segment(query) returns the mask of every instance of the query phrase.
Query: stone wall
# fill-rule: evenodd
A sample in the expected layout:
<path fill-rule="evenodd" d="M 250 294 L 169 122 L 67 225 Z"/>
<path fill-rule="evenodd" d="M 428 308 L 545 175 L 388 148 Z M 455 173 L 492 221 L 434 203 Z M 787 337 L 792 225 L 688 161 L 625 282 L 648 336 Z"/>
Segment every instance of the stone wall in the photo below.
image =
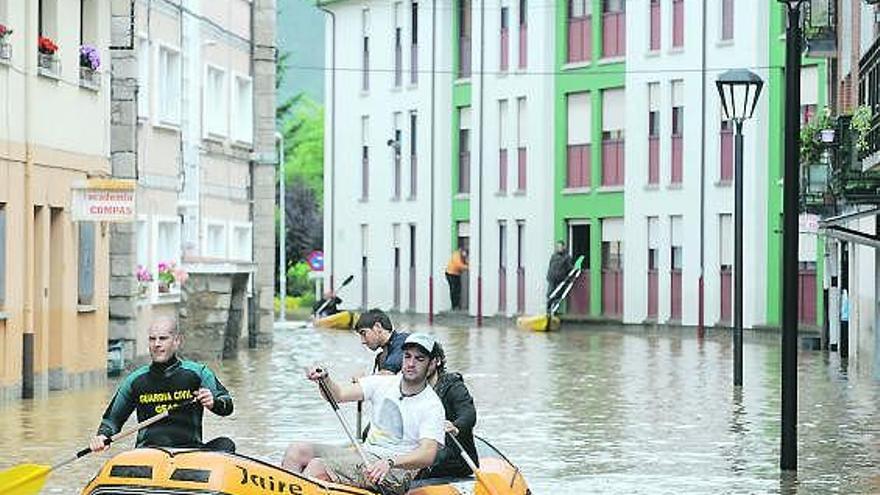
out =
<path fill-rule="evenodd" d="M 226 358 L 235 357 L 242 334 L 242 319 L 247 286 L 248 273 L 190 273 L 190 278 L 182 288 L 179 312 L 179 328 L 184 338 L 182 353 L 187 359 L 210 362 Z"/>

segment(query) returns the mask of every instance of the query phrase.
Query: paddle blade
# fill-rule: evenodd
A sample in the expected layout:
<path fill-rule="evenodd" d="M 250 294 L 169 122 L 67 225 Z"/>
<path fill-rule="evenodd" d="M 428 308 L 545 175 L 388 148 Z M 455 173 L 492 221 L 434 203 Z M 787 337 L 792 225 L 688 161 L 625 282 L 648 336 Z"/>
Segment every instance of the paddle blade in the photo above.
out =
<path fill-rule="evenodd" d="M 0 494 L 5 495 L 34 495 L 39 493 L 46 480 L 48 475 L 51 470 L 50 466 L 27 464 L 13 467 L 0 473 Z"/>
<path fill-rule="evenodd" d="M 584 256 L 580 255 L 577 259 L 574 264 L 574 268 L 578 271 L 582 271 L 582 265 L 584 260 Z"/>
<path fill-rule="evenodd" d="M 501 476 L 496 473 L 490 473 L 484 472 L 478 469 L 474 473 L 477 480 L 474 493 L 476 495 L 508 495 L 513 493 L 513 491 L 505 480 Z"/>
<path fill-rule="evenodd" d="M 353 279 L 353 275 L 349 275 L 342 283 L 340 286 L 340 290 L 343 286 L 344 287 L 350 283 Z"/>

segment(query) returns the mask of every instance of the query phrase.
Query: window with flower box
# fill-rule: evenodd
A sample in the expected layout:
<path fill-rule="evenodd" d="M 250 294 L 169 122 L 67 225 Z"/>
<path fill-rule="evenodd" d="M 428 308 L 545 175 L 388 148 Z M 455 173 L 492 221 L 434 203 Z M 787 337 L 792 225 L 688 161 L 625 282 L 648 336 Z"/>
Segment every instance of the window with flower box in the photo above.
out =
<path fill-rule="evenodd" d="M 80 86 L 94 90 L 100 89 L 100 80 L 99 71 L 102 63 L 98 43 L 98 0 L 80 0 L 79 66 L 79 76 Z"/>
<path fill-rule="evenodd" d="M 14 27 L 9 24 L 7 0 L 0 0 L 0 60 L 9 60 L 12 56 L 12 46 L 10 42 L 10 38 L 15 30 Z"/>
<path fill-rule="evenodd" d="M 179 218 L 173 217 L 161 217 L 155 219 L 155 234 L 152 239 L 154 243 L 152 252 L 155 256 L 151 269 L 155 270 L 154 277 L 159 281 L 161 275 L 160 270 L 161 266 L 179 265 L 180 261 L 181 245 L 181 227 Z M 172 284 L 164 290 L 161 286 L 159 292 L 179 292 L 179 284 Z"/>
<path fill-rule="evenodd" d="M 58 45 L 56 44 L 58 32 L 58 0 L 38 0 L 38 38 L 37 42 L 38 60 L 38 72 L 42 75 L 58 77 L 61 70 L 57 55 Z"/>

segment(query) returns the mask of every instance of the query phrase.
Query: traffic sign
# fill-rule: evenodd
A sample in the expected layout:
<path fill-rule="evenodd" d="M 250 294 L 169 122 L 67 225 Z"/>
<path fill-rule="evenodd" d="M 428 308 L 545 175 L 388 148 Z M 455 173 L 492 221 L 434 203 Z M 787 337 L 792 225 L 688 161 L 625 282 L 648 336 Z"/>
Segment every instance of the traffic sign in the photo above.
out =
<path fill-rule="evenodd" d="M 307 255 L 306 260 L 310 267 L 314 271 L 323 271 L 324 263 L 324 257 L 323 252 L 319 250 L 316 250 L 311 252 Z"/>

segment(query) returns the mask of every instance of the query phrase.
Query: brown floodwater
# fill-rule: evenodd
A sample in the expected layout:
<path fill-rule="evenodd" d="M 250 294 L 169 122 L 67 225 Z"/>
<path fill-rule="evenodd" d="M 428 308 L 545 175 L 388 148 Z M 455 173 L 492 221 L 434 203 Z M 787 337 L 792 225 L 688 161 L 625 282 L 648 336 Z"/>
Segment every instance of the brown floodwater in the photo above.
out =
<path fill-rule="evenodd" d="M 712 333 L 700 340 L 692 329 L 567 325 L 563 331 L 543 335 L 505 327 L 470 328 L 451 325 L 430 328 L 445 345 L 451 369 L 462 371 L 478 406 L 478 431 L 521 467 L 535 494 L 586 494 L 783 493 L 787 494 L 880 493 L 880 386 L 873 366 L 851 364 L 848 372 L 841 371 L 836 355 L 815 351 L 799 351 L 799 472 L 795 479 L 783 478 L 779 471 L 780 351 L 779 334 L 746 333 L 744 349 L 744 385 L 740 391 L 731 387 L 732 351 L 727 333 Z M 341 331 L 303 328 L 277 330 L 273 348 L 242 351 L 237 359 L 213 365 L 218 375 L 233 394 L 236 412 L 226 419 L 206 414 L 205 439 L 223 434 L 233 437 L 242 453 L 274 462 L 279 461 L 286 445 L 297 438 L 344 443 L 345 437 L 333 413 L 302 374 L 303 367 L 314 362 L 326 363 L 335 375 L 345 377 L 368 371 L 373 358 L 353 334 Z M 106 388 L 52 393 L 48 399 L 11 404 L 0 408 L 0 470 L 22 462 L 54 463 L 84 446 L 94 431 L 116 383 L 112 380 Z M 76 494 L 109 455 L 91 455 L 52 474 L 43 493 Z M 354 406 L 345 406 L 350 424 L 354 424 Z M 114 447 L 113 453 L 133 445 L 130 439 Z M 403 326 L 426 330 L 423 322 Z"/>

